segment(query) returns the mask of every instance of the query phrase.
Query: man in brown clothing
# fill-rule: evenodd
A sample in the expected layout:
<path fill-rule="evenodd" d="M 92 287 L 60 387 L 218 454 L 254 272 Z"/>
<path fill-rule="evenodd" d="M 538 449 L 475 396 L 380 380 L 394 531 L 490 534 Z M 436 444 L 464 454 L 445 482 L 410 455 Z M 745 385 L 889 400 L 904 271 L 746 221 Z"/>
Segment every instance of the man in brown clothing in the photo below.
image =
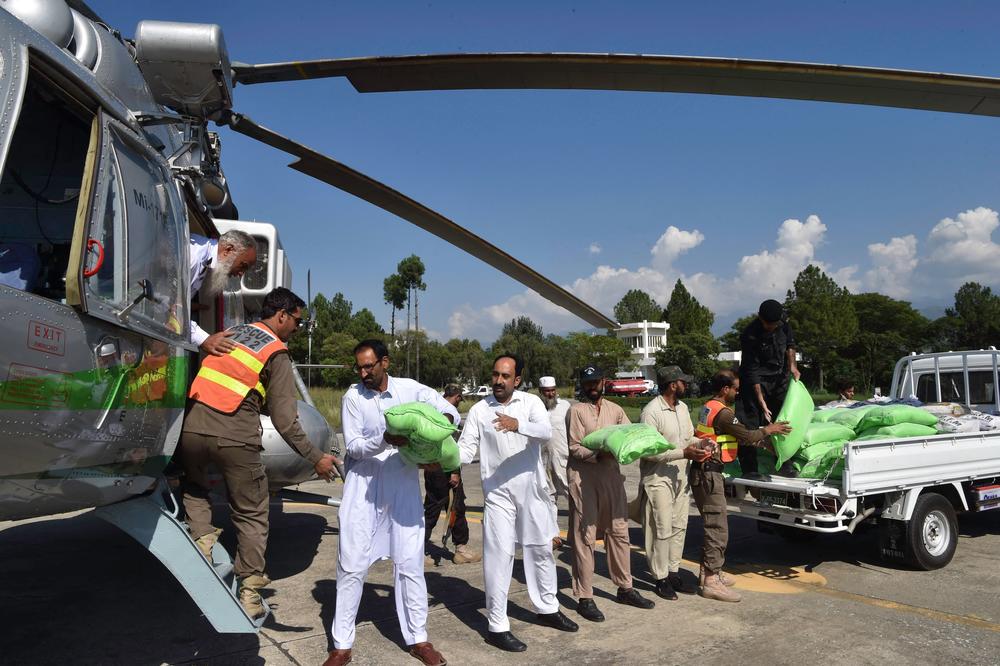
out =
<path fill-rule="evenodd" d="M 616 404 L 603 399 L 604 380 L 602 371 L 589 365 L 581 371 L 580 378 L 584 401 L 571 406 L 568 417 L 569 459 L 567 473 L 570 509 L 570 536 L 573 548 L 572 570 L 574 594 L 579 599 L 578 612 L 587 619 L 598 623 L 606 619 L 593 601 L 594 548 L 599 535 L 603 534 L 611 578 L 618 587 L 617 602 L 645 609 L 653 608 L 654 602 L 644 598 L 633 588 L 630 570 L 630 546 L 628 532 L 628 507 L 623 478 L 617 461 L 610 453 L 593 451 L 581 445 L 582 439 L 588 434 L 605 426 L 630 423 L 624 410 Z"/>
<path fill-rule="evenodd" d="M 303 301 L 288 289 L 276 288 L 265 297 L 260 322 L 232 329 L 236 349 L 223 356 L 207 356 L 192 388 L 177 455 L 185 473 L 183 502 L 191 535 L 207 558 L 212 559 L 211 551 L 221 532 L 211 524 L 210 485 L 206 469 L 212 463 L 224 477 L 238 545 L 233 571 L 240 581 L 240 602 L 251 617 L 262 615 L 263 607 L 258 590 L 270 582 L 264 572 L 264 557 L 268 533 L 268 484 L 260 453 L 262 446 L 260 416 L 265 403 L 275 429 L 293 449 L 314 465 L 316 474 L 330 481 L 336 457 L 322 452 L 312 445 L 299 424 L 292 366 L 285 342 L 301 326 Z M 248 379 L 247 368 L 255 372 L 263 350 L 270 351 L 260 370 L 256 386 Z M 239 383 L 247 384 L 245 394 L 240 398 Z"/>
<path fill-rule="evenodd" d="M 712 380 L 713 395 L 701 410 L 698 429 L 700 437 L 704 437 L 712 456 L 703 462 L 692 462 L 690 474 L 690 484 L 695 501 L 703 520 L 704 534 L 700 576 L 700 593 L 703 597 L 722 601 L 739 602 L 742 596 L 730 588 L 735 582 L 723 573 L 728 536 L 727 510 L 722 472 L 724 443 L 736 440 L 738 444 L 768 449 L 770 434 L 788 434 L 791 430 L 786 422 L 770 423 L 758 429 L 748 429 L 736 418 L 733 408 L 740 386 L 740 379 L 731 370 L 722 370 L 715 374 Z"/>

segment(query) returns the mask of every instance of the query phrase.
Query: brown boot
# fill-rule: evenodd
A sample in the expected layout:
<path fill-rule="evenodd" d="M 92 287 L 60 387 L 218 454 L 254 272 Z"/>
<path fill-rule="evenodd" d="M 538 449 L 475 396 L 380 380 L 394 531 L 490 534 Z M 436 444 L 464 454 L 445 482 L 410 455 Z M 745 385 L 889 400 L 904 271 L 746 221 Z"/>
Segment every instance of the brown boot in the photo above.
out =
<path fill-rule="evenodd" d="M 731 587 L 735 585 L 736 581 L 735 579 L 724 572 L 721 569 L 718 573 L 719 578 L 724 585 L 728 587 Z"/>
<path fill-rule="evenodd" d="M 196 544 L 206 559 L 213 563 L 212 551 L 214 546 L 222 532 L 222 530 L 218 528 L 213 528 L 213 531 L 205 534 L 195 540 Z"/>
<path fill-rule="evenodd" d="M 463 544 L 456 547 L 455 553 L 453 557 L 453 564 L 462 564 L 473 563 L 481 561 L 482 555 L 469 548 L 467 544 Z"/>
<path fill-rule="evenodd" d="M 409 654 L 420 661 L 427 666 L 446 666 L 447 662 L 441 653 L 438 652 L 430 642 L 422 642 L 410 646 Z"/>
<path fill-rule="evenodd" d="M 252 618 L 257 618 L 261 616 L 265 613 L 265 607 L 261 596 L 258 591 L 272 582 L 266 575 L 252 575 L 241 579 L 238 595 L 240 603 L 247 614 Z"/>
<path fill-rule="evenodd" d="M 329 653 L 328 659 L 323 664 L 323 666 L 343 666 L 352 661 L 352 653 L 351 649 L 335 649 Z"/>
<path fill-rule="evenodd" d="M 720 579 L 719 574 L 710 574 L 705 577 L 704 583 L 700 589 L 700 594 L 704 598 L 727 602 L 737 602 L 741 601 L 741 595 L 734 590 L 726 586 Z"/>

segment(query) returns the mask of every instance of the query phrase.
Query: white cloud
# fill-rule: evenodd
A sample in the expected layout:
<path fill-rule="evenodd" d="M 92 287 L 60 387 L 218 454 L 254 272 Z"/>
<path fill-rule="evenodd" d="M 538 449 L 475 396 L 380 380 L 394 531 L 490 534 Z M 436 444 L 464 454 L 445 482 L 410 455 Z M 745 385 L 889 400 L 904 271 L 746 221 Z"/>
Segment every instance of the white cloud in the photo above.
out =
<path fill-rule="evenodd" d="M 707 239 L 700 231 L 669 226 L 651 247 L 649 265 L 632 268 L 600 265 L 589 275 L 563 287 L 607 314 L 629 289 L 642 289 L 665 305 L 677 279 L 682 279 L 690 292 L 715 313 L 721 324 L 755 310 L 760 301 L 767 298 L 783 299 L 798 273 L 812 263 L 853 292 L 868 290 L 917 301 L 950 296 L 964 281 L 975 280 L 991 286 L 1000 286 L 1000 244 L 993 241 L 993 234 L 1000 226 L 1000 214 L 981 206 L 940 221 L 929 231 L 922 255 L 916 235 L 911 234 L 867 245 L 867 266 L 835 266 L 823 261 L 817 252 L 824 246 L 828 229 L 818 215 L 810 215 L 803 221 L 788 218 L 780 224 L 773 246 L 741 258 L 730 275 L 702 272 L 685 275 L 673 265 L 680 256 L 697 248 Z M 452 314 L 448 325 L 452 333 L 492 340 L 502 324 L 519 315 L 529 315 L 547 331 L 556 332 L 584 328 L 582 321 L 528 289 L 497 305 L 475 310 L 467 304 Z"/>
<path fill-rule="evenodd" d="M 927 270 L 940 278 L 961 277 L 963 282 L 971 280 L 988 283 L 996 282 L 997 268 L 1000 263 L 1000 245 L 993 241 L 992 234 L 1000 224 L 1000 217 L 996 211 L 982 207 L 961 212 L 955 219 L 945 218 L 932 228 L 927 240 L 928 254 L 923 260 L 927 265 Z"/>
<path fill-rule="evenodd" d="M 680 255 L 700 245 L 704 240 L 704 235 L 696 229 L 692 231 L 684 231 L 671 224 L 655 243 L 651 250 L 653 265 L 662 269 L 669 268 Z"/>
<path fill-rule="evenodd" d="M 911 234 L 903 237 L 895 237 L 886 243 L 874 243 L 867 246 L 872 268 L 865 274 L 865 284 L 868 289 L 882 293 L 894 298 L 905 298 L 910 295 L 912 275 L 918 264 L 917 253 L 917 238 Z"/>
<path fill-rule="evenodd" d="M 602 253 L 602 248 L 600 244 L 595 242 L 590 244 L 588 249 L 590 254 L 595 255 Z"/>

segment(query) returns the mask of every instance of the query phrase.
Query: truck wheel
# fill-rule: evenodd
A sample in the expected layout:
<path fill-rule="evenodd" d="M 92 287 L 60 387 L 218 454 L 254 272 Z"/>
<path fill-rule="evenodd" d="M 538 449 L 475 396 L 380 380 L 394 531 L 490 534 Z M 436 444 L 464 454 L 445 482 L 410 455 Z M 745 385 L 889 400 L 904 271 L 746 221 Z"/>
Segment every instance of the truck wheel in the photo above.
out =
<path fill-rule="evenodd" d="M 908 561 L 918 569 L 931 570 L 946 566 L 952 559 L 957 547 L 958 533 L 956 514 L 950 502 L 939 493 L 925 493 L 918 497 L 912 517 L 907 526 L 906 542 Z"/>

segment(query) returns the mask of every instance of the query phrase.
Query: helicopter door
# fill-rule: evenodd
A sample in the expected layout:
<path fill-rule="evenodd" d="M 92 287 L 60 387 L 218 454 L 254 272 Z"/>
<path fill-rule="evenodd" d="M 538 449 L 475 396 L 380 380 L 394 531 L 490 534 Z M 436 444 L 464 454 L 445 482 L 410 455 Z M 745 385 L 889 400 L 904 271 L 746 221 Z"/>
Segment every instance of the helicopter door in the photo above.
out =
<path fill-rule="evenodd" d="M 85 225 L 85 238 L 78 238 L 75 249 L 79 252 L 80 304 L 91 315 L 102 318 L 173 346 L 187 346 L 190 350 L 189 333 L 186 221 L 175 182 L 161 157 L 123 125 L 101 113 L 100 122 L 100 158 L 93 175 L 91 215 Z"/>

